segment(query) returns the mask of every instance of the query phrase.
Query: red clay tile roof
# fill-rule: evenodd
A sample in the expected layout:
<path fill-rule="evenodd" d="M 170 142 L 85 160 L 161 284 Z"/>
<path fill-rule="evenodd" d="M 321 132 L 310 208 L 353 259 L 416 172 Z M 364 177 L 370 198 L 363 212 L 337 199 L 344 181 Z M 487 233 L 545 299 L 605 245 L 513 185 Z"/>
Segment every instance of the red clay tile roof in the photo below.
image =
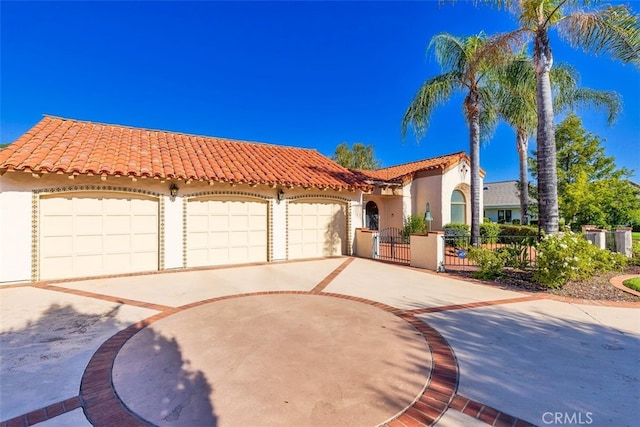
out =
<path fill-rule="evenodd" d="M 361 179 L 365 179 L 374 181 L 397 182 L 402 182 L 411 177 L 418 171 L 437 169 L 445 170 L 464 159 L 470 164 L 470 158 L 463 152 L 459 152 L 429 159 L 421 160 L 409 163 L 376 170 L 356 170 L 355 172 L 359 175 Z"/>
<path fill-rule="evenodd" d="M 311 187 L 338 189 L 370 189 L 370 185 L 359 180 L 354 173 L 332 161 L 315 150 L 184 134 L 164 131 L 144 129 L 45 116 L 42 120 L 12 144 L 0 151 L 0 171 L 11 170 L 71 174 L 167 178 L 184 180 Z"/>

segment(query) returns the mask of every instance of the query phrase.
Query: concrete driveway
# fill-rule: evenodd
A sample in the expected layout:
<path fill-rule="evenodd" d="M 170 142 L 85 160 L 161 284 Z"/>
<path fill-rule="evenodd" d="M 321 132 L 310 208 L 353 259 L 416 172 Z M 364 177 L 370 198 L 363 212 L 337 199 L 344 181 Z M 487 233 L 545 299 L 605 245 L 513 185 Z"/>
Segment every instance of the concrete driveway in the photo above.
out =
<path fill-rule="evenodd" d="M 50 283 L 0 286 L 0 426 L 40 424 L 46 426 L 120 425 L 212 426 L 261 425 L 371 426 L 582 425 L 607 426 L 640 426 L 640 306 L 629 304 L 591 304 L 499 289 L 410 268 L 355 258 L 329 259 Z"/>

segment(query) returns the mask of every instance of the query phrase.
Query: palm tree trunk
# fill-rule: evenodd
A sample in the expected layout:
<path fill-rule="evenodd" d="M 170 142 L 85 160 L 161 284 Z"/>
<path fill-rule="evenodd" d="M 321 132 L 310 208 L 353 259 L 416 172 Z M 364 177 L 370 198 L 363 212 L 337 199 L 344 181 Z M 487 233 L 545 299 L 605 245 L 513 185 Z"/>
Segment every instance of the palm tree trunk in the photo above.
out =
<path fill-rule="evenodd" d="M 537 83 L 537 111 L 538 115 L 537 138 L 538 191 L 539 221 L 540 227 L 546 234 L 558 233 L 558 203 L 556 157 L 556 148 L 554 130 L 554 119 L 552 94 L 549 73 L 553 63 L 552 54 L 546 28 L 540 27 L 537 32 L 534 44 L 534 61 Z"/>
<path fill-rule="evenodd" d="M 526 130 L 518 128 L 516 133 L 517 139 L 517 148 L 519 156 L 519 188 L 521 215 L 521 224 L 527 225 L 529 220 L 528 203 L 529 205 L 528 180 L 528 166 L 527 162 L 528 142 L 528 135 Z"/>
<path fill-rule="evenodd" d="M 470 168 L 471 192 L 471 245 L 475 247 L 479 245 L 480 241 L 480 159 L 480 98 L 479 94 L 470 91 L 465 100 L 465 107 L 467 114 L 467 118 L 469 125 L 470 147 L 470 159 L 471 163 Z"/>

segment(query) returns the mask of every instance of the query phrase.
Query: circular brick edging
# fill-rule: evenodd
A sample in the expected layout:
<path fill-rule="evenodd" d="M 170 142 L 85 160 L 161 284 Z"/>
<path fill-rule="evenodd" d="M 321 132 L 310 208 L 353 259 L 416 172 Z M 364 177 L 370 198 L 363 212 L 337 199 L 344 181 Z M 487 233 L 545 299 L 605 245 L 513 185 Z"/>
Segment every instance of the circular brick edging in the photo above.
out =
<path fill-rule="evenodd" d="M 627 287 L 623 284 L 624 281 L 631 278 L 640 277 L 640 275 L 634 274 L 629 275 L 624 275 L 616 276 L 610 279 L 610 283 L 615 287 L 623 291 L 636 296 L 640 297 L 640 292 L 634 290 Z"/>
<path fill-rule="evenodd" d="M 315 295 L 305 291 L 267 291 L 224 296 L 196 302 L 164 311 L 123 329 L 104 342 L 93 355 L 83 374 L 80 387 L 80 401 L 87 419 L 93 424 L 99 426 L 108 425 L 147 426 L 151 424 L 131 411 L 118 396 L 112 383 L 112 372 L 116 357 L 127 341 L 140 331 L 155 322 L 182 311 L 202 305 L 229 299 L 254 296 L 283 294 L 294 295 Z M 412 404 L 384 424 L 390 427 L 410 425 L 427 426 L 434 425 L 447 410 L 456 394 L 459 376 L 459 368 L 453 350 L 446 340 L 438 331 L 408 312 L 377 302 L 352 296 L 322 292 L 318 295 L 344 299 L 373 306 L 396 316 L 408 323 L 423 337 L 431 354 L 432 362 L 430 374 L 422 393 L 418 395 Z"/>

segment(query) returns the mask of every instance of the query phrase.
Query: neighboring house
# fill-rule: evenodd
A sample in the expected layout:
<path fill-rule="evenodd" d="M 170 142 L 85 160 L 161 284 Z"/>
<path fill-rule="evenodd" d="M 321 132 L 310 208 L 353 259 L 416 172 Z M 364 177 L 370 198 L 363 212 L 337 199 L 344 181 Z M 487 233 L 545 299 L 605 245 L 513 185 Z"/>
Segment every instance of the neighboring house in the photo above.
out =
<path fill-rule="evenodd" d="M 365 215 L 365 226 L 371 229 L 402 228 L 404 220 L 409 215 L 424 217 L 428 206 L 433 220 L 431 224 L 431 230 L 441 230 L 444 225 L 452 222 L 471 223 L 470 188 L 470 158 L 463 152 L 452 154 L 372 171 L 368 170 L 355 170 L 365 182 L 374 186 L 374 191 L 364 195 Z M 483 170 L 480 177 L 484 177 Z"/>
<path fill-rule="evenodd" d="M 313 150 L 104 124 L 47 116 L 0 153 L 0 282 L 53 279 L 164 270 L 169 269 L 323 257 L 352 254 L 355 228 L 363 227 L 372 216 L 371 201 L 377 205 L 380 227 L 401 227 L 403 217 L 410 214 L 424 215 L 426 202 L 430 202 L 434 229 L 453 219 L 469 222 L 468 160 L 464 152 L 371 172 L 353 172 Z"/>
<path fill-rule="evenodd" d="M 488 218 L 493 222 L 510 224 L 514 222 L 518 223 L 522 222 L 521 213 L 518 184 L 518 180 L 509 180 L 511 181 L 489 182 L 485 183 L 483 188 L 484 200 L 484 217 Z M 537 220 L 537 216 L 530 210 L 529 221 L 533 221 Z M 530 205 L 537 203 L 534 199 L 530 197 Z"/>

